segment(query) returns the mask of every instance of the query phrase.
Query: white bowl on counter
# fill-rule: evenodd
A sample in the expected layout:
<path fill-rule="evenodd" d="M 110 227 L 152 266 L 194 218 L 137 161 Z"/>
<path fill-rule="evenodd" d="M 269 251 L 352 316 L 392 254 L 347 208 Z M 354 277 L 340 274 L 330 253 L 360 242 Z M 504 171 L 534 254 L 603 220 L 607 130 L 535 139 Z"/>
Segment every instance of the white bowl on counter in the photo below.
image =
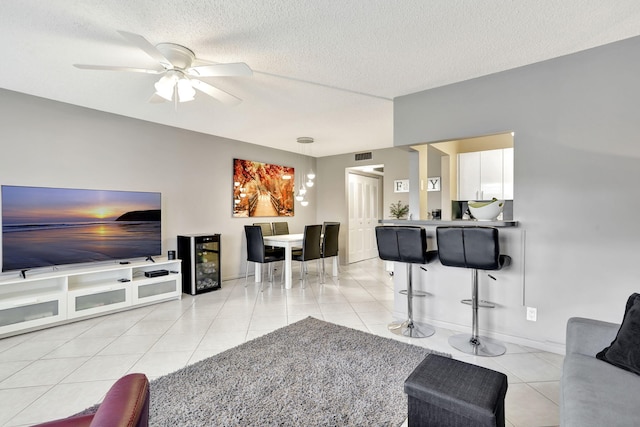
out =
<path fill-rule="evenodd" d="M 497 219 L 497 218 L 503 210 L 504 204 L 504 200 L 496 200 L 491 202 L 471 201 L 468 202 L 468 207 L 471 214 L 474 218 L 480 221 L 492 221 Z"/>

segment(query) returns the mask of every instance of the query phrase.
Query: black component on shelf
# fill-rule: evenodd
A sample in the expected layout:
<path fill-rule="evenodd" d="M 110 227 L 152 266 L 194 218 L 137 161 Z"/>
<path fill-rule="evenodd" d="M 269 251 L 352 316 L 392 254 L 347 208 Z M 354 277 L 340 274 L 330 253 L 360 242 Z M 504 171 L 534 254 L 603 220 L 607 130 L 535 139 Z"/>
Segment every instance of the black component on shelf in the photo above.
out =
<path fill-rule="evenodd" d="M 144 275 L 149 278 L 154 277 L 164 276 L 169 274 L 168 270 L 155 270 L 153 271 L 148 271 L 144 272 Z"/>
<path fill-rule="evenodd" d="M 120 282 L 121 282 L 125 283 L 131 281 L 127 278 L 122 278 L 117 280 Z"/>
<path fill-rule="evenodd" d="M 220 254 L 221 250 L 220 239 L 221 234 L 197 234 L 195 235 L 182 235 L 178 236 L 178 258 L 183 261 L 182 275 L 183 287 L 183 292 L 189 294 L 194 295 L 219 289 L 221 288 L 221 273 L 220 269 L 221 261 Z"/>

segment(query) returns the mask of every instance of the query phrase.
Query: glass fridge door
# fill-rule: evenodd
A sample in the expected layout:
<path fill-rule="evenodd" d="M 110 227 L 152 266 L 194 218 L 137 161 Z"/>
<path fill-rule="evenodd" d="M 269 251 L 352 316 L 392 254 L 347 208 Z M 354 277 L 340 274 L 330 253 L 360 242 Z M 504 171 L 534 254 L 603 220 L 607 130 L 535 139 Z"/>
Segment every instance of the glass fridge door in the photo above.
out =
<path fill-rule="evenodd" d="M 206 237 L 196 240 L 195 245 L 196 258 L 195 261 L 195 278 L 196 292 L 200 292 L 220 287 L 219 278 L 220 253 L 219 248 L 220 243 L 218 239 L 213 240 L 213 237 Z"/>

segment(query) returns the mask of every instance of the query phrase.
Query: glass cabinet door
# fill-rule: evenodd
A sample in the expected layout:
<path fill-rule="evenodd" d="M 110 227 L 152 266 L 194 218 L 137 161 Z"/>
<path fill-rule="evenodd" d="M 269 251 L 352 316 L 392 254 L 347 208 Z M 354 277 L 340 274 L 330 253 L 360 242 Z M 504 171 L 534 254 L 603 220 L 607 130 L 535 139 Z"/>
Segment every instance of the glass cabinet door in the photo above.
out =
<path fill-rule="evenodd" d="M 219 240 L 211 240 L 204 238 L 196 242 L 195 277 L 196 291 L 201 291 L 219 287 L 220 244 Z"/>

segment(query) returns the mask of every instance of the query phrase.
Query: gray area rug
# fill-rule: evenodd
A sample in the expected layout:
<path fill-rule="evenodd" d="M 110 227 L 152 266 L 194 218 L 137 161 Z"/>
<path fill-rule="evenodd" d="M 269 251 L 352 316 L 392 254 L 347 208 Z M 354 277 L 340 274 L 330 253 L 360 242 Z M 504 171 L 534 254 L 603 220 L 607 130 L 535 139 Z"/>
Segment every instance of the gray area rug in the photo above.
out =
<path fill-rule="evenodd" d="M 407 399 L 403 389 L 405 379 L 431 350 L 326 322 L 310 317 L 155 380 L 151 382 L 150 426 L 396 426 L 403 423 L 407 415 Z"/>

